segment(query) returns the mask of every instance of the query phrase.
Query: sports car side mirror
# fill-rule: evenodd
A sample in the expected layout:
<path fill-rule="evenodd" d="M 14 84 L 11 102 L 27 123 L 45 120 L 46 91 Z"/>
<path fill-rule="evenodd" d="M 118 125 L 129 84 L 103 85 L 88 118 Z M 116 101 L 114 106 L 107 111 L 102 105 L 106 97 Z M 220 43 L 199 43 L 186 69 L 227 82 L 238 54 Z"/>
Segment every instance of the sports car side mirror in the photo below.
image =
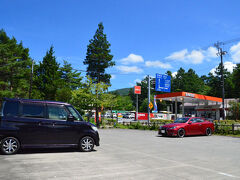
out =
<path fill-rule="evenodd" d="M 191 123 L 193 122 L 188 122 L 189 125 L 193 124 Z"/>

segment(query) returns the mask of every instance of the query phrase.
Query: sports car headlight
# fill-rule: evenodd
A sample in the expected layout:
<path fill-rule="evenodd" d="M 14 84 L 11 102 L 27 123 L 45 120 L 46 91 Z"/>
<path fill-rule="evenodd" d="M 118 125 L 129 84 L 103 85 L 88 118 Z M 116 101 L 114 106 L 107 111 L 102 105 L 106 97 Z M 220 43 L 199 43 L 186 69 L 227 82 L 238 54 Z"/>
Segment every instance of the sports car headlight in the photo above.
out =
<path fill-rule="evenodd" d="M 168 129 L 176 129 L 177 127 L 178 126 L 174 126 L 170 128 Z"/>
<path fill-rule="evenodd" d="M 98 131 L 98 128 L 95 126 L 91 126 L 91 127 L 94 131 Z"/>

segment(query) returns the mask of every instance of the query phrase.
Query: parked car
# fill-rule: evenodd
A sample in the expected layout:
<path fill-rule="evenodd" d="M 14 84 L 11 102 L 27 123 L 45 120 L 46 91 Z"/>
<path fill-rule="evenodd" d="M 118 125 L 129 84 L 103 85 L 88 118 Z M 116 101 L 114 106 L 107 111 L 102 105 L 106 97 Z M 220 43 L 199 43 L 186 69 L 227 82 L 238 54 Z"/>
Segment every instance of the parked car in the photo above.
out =
<path fill-rule="evenodd" d="M 24 99 L 10 99 L 4 98 L 2 106 L 0 121 L 0 150 L 5 154 L 12 154 L 17 153 L 20 148 L 53 147 L 55 148 L 60 147 L 74 147 L 78 148 L 82 151 L 88 152 L 93 150 L 94 146 L 99 146 L 99 136 L 97 127 L 95 125 L 85 122 L 76 109 L 71 105 L 67 103 L 52 101 L 47 101 Z"/>
<path fill-rule="evenodd" d="M 124 113 L 123 116 L 123 118 L 130 119 L 134 119 L 135 118 L 135 114 L 133 113 Z"/>
<path fill-rule="evenodd" d="M 158 133 L 159 135 L 166 136 L 174 136 L 183 137 L 187 135 L 204 135 L 211 136 L 214 131 L 214 124 L 211 122 L 205 120 L 205 119 L 198 117 L 182 117 L 184 118 L 179 118 L 174 121 L 174 123 L 168 124 L 160 127 Z"/>
<path fill-rule="evenodd" d="M 130 119 L 131 114 L 129 113 L 125 113 L 121 115 L 123 115 L 123 118 Z"/>

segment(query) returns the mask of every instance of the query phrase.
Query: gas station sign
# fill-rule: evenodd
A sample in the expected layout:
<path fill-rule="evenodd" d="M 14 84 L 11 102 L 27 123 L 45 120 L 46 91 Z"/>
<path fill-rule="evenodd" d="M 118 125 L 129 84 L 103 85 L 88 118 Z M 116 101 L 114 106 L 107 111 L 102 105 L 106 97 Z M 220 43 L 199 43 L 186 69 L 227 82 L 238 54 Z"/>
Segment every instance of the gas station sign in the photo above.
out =
<path fill-rule="evenodd" d="M 134 93 L 137 94 L 141 94 L 141 86 L 134 86 Z"/>

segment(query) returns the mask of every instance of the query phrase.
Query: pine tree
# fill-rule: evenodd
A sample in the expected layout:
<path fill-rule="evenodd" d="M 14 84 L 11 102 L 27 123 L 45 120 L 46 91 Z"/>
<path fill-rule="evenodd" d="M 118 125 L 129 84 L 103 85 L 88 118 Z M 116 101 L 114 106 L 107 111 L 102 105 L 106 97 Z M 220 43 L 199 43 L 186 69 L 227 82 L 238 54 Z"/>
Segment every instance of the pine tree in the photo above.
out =
<path fill-rule="evenodd" d="M 56 100 L 66 102 L 70 102 L 70 101 L 72 97 L 72 91 L 77 89 L 78 88 L 82 86 L 81 80 L 82 81 L 81 73 L 78 72 L 72 68 L 71 64 L 64 60 L 64 62 L 63 67 L 60 67 L 61 81 L 60 86 L 59 84 L 59 88 L 57 91 Z"/>
<path fill-rule="evenodd" d="M 214 75 L 213 73 L 209 73 L 208 77 L 207 84 L 210 88 L 209 93 L 209 95 L 217 97 L 222 97 L 222 88 L 221 71 L 221 64 L 219 64 L 219 65 L 216 69 Z M 227 69 L 223 67 L 224 86 L 225 88 L 225 98 L 232 98 L 233 96 L 233 88 L 232 75 Z"/>
<path fill-rule="evenodd" d="M 85 61 L 84 62 L 85 65 L 88 65 L 87 70 L 88 71 L 87 75 L 91 77 L 94 83 L 102 82 L 107 84 L 110 85 L 110 81 L 111 75 L 104 72 L 106 68 L 116 65 L 114 61 L 112 61 L 113 57 L 114 56 L 110 54 L 111 50 L 108 48 L 110 48 L 110 44 L 107 40 L 106 34 L 103 33 L 104 27 L 102 23 L 98 23 L 98 28 L 93 38 L 89 41 L 90 43 L 87 48 L 87 52 Z"/>
<path fill-rule="evenodd" d="M 42 62 L 40 62 L 39 66 L 36 70 L 36 75 L 34 81 L 34 83 L 39 91 L 41 92 L 41 95 L 42 99 L 47 100 L 56 100 L 56 94 L 57 90 L 60 85 L 61 77 L 61 75 L 59 71 L 59 63 L 57 63 L 56 58 L 54 55 L 53 46 L 51 46 L 49 51 L 47 51 L 45 57 L 44 57 Z"/>
<path fill-rule="evenodd" d="M 29 50 L 28 48 L 24 48 L 22 42 L 18 44 L 16 39 L 14 37 L 10 39 L 4 30 L 0 30 L 0 98 L 3 97 L 20 97 L 24 98 L 28 97 L 29 84 L 31 68 L 31 59 L 29 55 Z"/>
<path fill-rule="evenodd" d="M 240 98 L 240 64 L 236 64 L 238 65 L 234 68 L 233 75 L 234 92 L 235 98 Z"/>
<path fill-rule="evenodd" d="M 111 50 L 108 48 L 110 48 L 110 44 L 107 40 L 106 34 L 103 33 L 104 27 L 102 23 L 98 23 L 98 28 L 93 38 L 89 41 L 90 43 L 87 48 L 87 52 L 85 61 L 84 62 L 85 65 L 89 65 L 87 67 L 87 75 L 92 79 L 93 83 L 104 83 L 108 85 L 110 85 L 110 81 L 111 75 L 106 73 L 105 72 L 106 68 L 116 65 L 114 61 L 112 61 L 113 57 L 114 56 L 110 54 Z M 97 115 L 96 118 L 96 123 L 99 128 L 99 119 Z M 96 114 L 98 114 L 99 108 L 96 104 Z M 96 94 L 98 94 L 97 91 Z"/>

